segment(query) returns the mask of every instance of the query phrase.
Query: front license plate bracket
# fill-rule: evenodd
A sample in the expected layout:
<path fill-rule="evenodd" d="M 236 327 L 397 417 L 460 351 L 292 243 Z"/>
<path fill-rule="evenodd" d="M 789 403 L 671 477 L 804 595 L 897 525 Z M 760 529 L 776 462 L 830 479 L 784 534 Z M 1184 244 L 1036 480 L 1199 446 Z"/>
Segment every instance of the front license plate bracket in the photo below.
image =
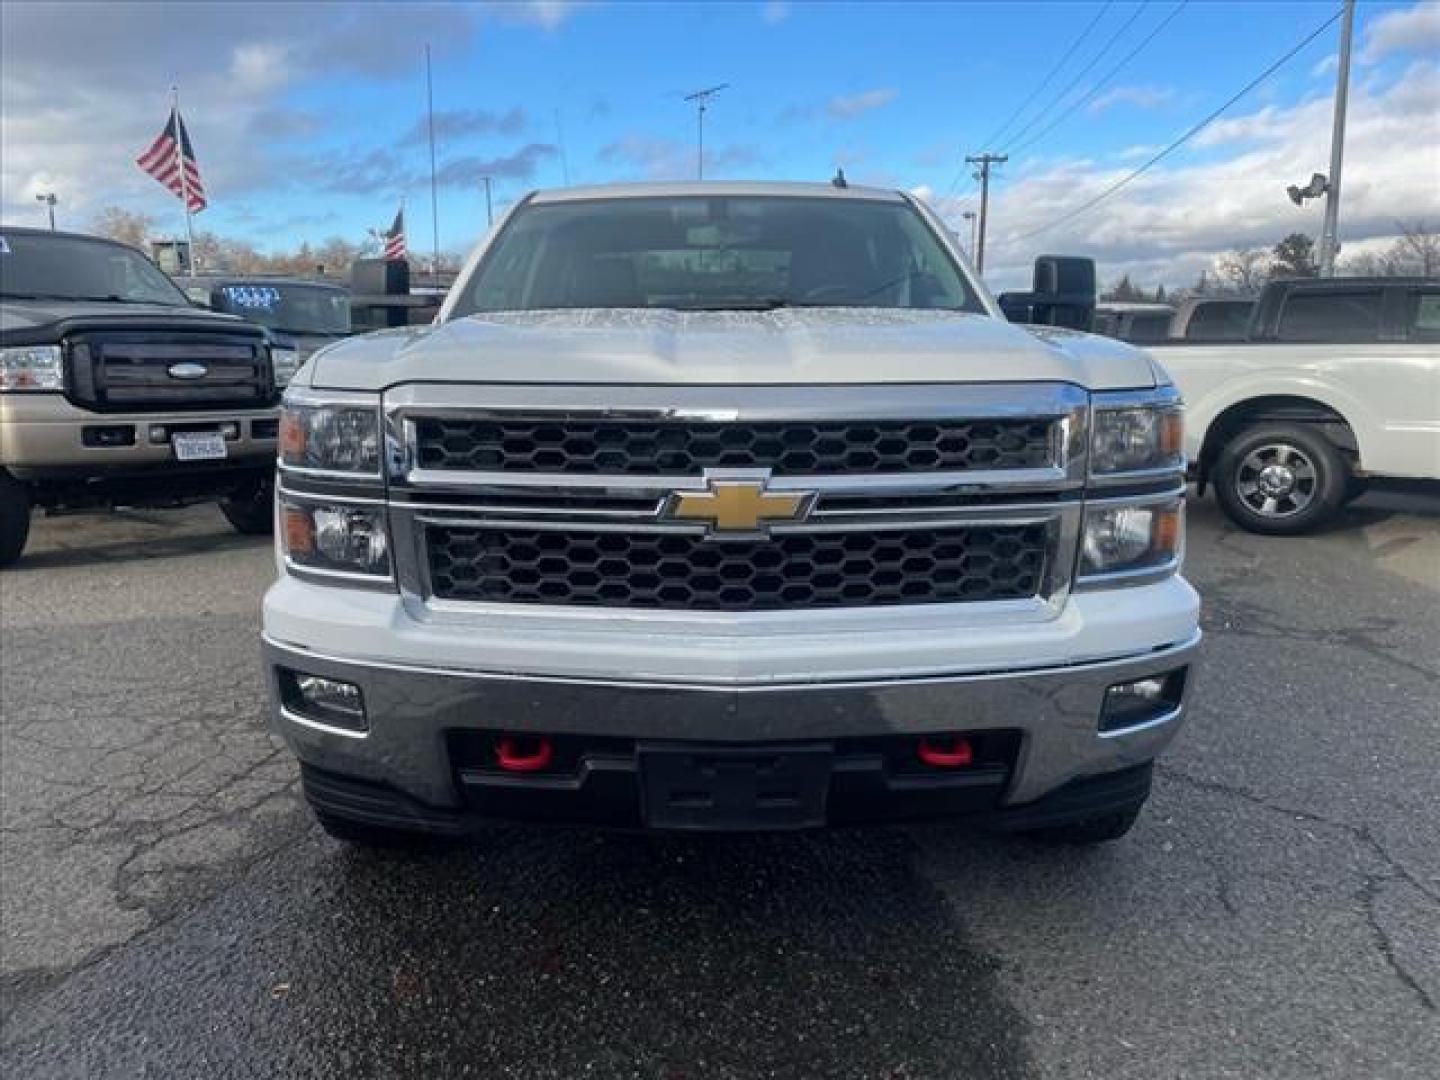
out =
<path fill-rule="evenodd" d="M 781 745 L 770 747 L 693 746 L 661 743 L 641 743 L 637 749 L 646 824 L 659 829 L 737 831 L 817 827 L 824 824 L 834 751 L 829 744 Z"/>

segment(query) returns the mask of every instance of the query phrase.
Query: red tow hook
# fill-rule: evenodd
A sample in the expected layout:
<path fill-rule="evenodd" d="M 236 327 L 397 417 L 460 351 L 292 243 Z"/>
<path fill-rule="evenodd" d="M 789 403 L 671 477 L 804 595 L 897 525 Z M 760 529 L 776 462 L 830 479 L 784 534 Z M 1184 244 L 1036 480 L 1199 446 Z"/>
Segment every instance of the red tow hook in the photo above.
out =
<path fill-rule="evenodd" d="M 973 749 L 968 739 L 961 737 L 942 737 L 934 739 L 922 739 L 918 745 L 917 754 L 920 761 L 926 765 L 936 768 L 957 768 L 970 765 L 973 761 Z"/>
<path fill-rule="evenodd" d="M 541 736 L 522 736 L 502 735 L 496 742 L 496 757 L 501 768 L 507 771 L 522 772 L 532 772 L 546 769 L 553 761 L 553 748 L 548 738 Z"/>

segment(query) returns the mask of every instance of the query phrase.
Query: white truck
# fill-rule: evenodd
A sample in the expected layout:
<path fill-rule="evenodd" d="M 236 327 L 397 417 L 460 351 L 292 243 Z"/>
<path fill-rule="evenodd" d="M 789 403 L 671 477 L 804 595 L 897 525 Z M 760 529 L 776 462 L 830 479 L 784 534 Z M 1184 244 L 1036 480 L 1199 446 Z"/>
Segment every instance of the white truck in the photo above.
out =
<path fill-rule="evenodd" d="M 1440 280 L 1420 278 L 1310 278 L 1271 282 L 1259 296 L 1242 342 L 1177 341 L 1148 347 L 1177 383 L 1187 404 L 1187 453 L 1202 492 L 1210 485 L 1228 516 L 1242 527 L 1258 533 L 1292 535 L 1319 529 L 1374 478 L 1440 481 Z"/>
<path fill-rule="evenodd" d="M 817 185 L 707 184 L 598 187 L 525 197 L 474 252 L 433 326 L 382 332 L 328 346 L 304 365 L 284 398 L 281 429 L 277 581 L 264 598 L 264 651 L 276 727 L 300 758 L 305 793 L 328 832 L 361 843 L 417 832 L 458 835 L 489 819 L 572 821 L 681 830 L 769 829 L 949 816 L 1089 843 L 1128 831 L 1149 792 L 1152 762 L 1180 728 L 1200 637 L 1197 595 L 1182 577 L 1184 473 L 1179 395 L 1144 352 L 1090 334 L 1009 325 L 930 210 L 904 193 Z"/>

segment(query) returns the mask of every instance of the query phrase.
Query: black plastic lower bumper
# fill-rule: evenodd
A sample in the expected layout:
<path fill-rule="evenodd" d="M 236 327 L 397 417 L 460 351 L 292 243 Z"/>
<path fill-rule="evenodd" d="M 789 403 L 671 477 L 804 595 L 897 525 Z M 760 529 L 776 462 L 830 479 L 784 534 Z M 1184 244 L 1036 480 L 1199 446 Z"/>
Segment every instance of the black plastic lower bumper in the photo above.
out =
<path fill-rule="evenodd" d="M 1009 768 L 984 765 L 955 773 L 895 774 L 878 755 L 835 753 L 832 745 L 808 744 L 716 748 L 682 744 L 639 745 L 636 754 L 588 757 L 575 775 L 551 777 L 510 776 L 464 769 L 458 775 L 466 796 L 465 810 L 430 807 L 392 788 L 301 766 L 306 798 L 321 816 L 375 827 L 458 837 L 496 820 L 694 831 L 743 831 L 944 819 L 1000 830 L 1047 828 L 1137 809 L 1150 793 L 1152 763 L 1071 781 L 1032 804 L 1000 806 Z"/>

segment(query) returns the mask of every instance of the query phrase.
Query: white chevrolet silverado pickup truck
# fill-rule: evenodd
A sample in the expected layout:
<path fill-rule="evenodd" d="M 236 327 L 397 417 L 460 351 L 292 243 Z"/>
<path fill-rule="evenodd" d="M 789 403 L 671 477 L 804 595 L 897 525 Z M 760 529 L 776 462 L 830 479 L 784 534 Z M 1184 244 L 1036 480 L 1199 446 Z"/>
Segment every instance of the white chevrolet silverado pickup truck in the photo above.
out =
<path fill-rule="evenodd" d="M 1372 478 L 1440 482 L 1440 280 L 1433 278 L 1312 278 L 1276 281 L 1265 286 L 1240 341 L 1209 342 L 1189 340 L 1146 346 L 1171 374 L 1187 402 L 1186 450 L 1202 491 L 1212 485 L 1225 513 L 1245 530 L 1289 536 L 1313 531 L 1331 520 L 1345 503 L 1363 493 Z"/>
<path fill-rule="evenodd" d="M 772 829 L 947 816 L 1090 843 L 1126 833 L 1149 793 L 1152 762 L 1180 728 L 1199 641 L 1197 595 L 1182 577 L 1184 463 L 1179 398 L 1160 367 L 1131 346 L 1058 328 L 1010 326 L 927 207 L 901 193 L 824 185 L 712 184 L 578 188 L 524 198 L 472 255 L 434 325 L 355 338 L 321 350 L 297 375 L 283 402 L 277 539 L 280 577 L 264 599 L 264 651 L 277 728 L 301 760 L 305 793 L 328 832 L 361 843 L 417 832 L 455 836 L 491 819 L 583 822 L 682 830 Z"/>

